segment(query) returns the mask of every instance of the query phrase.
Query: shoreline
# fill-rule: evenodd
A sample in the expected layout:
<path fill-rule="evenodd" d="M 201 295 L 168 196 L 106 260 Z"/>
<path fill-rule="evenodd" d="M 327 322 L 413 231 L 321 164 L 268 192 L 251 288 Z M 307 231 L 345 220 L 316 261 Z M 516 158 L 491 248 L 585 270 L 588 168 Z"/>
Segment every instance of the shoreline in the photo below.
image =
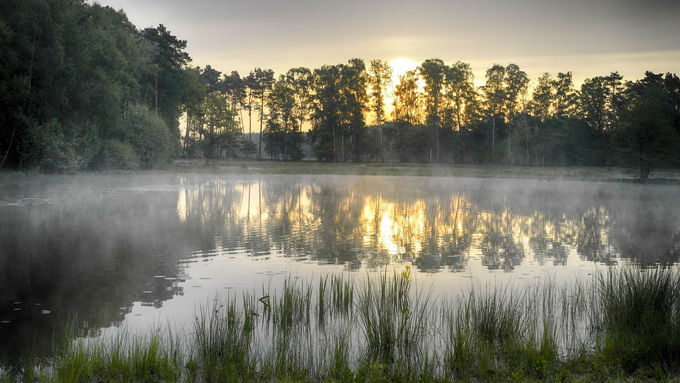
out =
<path fill-rule="evenodd" d="M 201 160 L 178 160 L 158 171 L 165 172 L 192 173 L 241 174 L 313 174 L 346 175 L 397 176 L 451 177 L 486 178 L 502 178 L 513 179 L 522 178 L 542 180 L 559 180 L 639 183 L 637 169 L 614 167 L 542 167 L 495 165 L 420 164 L 416 163 L 362 163 L 306 161 L 290 162 L 267 160 L 256 161 L 226 160 L 217 161 L 206 164 Z M 680 184 L 680 169 L 660 169 L 652 172 L 647 184 Z"/>

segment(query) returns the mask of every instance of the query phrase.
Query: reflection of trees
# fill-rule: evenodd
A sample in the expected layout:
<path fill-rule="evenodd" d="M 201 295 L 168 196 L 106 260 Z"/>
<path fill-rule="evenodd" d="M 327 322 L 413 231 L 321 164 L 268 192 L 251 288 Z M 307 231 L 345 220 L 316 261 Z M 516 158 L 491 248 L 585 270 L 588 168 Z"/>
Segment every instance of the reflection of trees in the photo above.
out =
<path fill-rule="evenodd" d="M 481 229 L 482 238 L 481 242 L 482 258 L 482 264 L 491 269 L 502 269 L 508 271 L 512 270 L 521 263 L 525 255 L 523 245 L 519 243 L 517 231 L 520 228 L 514 220 L 510 209 L 505 209 L 504 211 L 493 214 L 489 213 L 482 214 L 481 225 Z"/>
<path fill-rule="evenodd" d="M 255 179 L 232 184 L 224 180 L 213 180 L 195 185 L 187 185 L 180 198 L 184 203 L 180 216 L 184 217 L 206 255 L 212 255 L 232 249 L 244 249 L 248 255 L 257 255 L 274 249 L 285 256 L 303 256 L 324 263 L 342 263 L 351 268 L 364 264 L 370 268 L 381 268 L 393 261 L 414 260 L 425 269 L 433 271 L 449 265 L 452 269 L 462 269 L 465 261 L 464 254 L 472 242 L 471 221 L 474 217 L 462 194 L 439 197 L 427 202 L 408 198 L 385 198 L 382 191 L 358 193 L 341 185 L 311 185 L 300 182 L 281 182 L 275 179 L 265 183 Z"/>
<path fill-rule="evenodd" d="M 581 257 L 589 261 L 603 263 L 609 265 L 616 264 L 616 254 L 615 249 L 609 238 L 609 231 L 612 225 L 611 214 L 605 207 L 594 207 L 585 211 L 580 218 L 580 225 L 577 236 L 577 250 Z"/>
<path fill-rule="evenodd" d="M 411 261 L 423 272 L 466 270 L 472 253 L 482 252 L 482 264 L 491 269 L 512 270 L 527 259 L 564 266 L 569 254 L 577 253 L 583 260 L 614 264 L 624 257 L 643 265 L 677 263 L 680 251 L 680 204 L 675 190 L 635 189 L 632 196 L 624 191 L 610 192 L 575 191 L 547 183 L 527 186 L 522 182 L 506 182 L 503 188 L 488 187 L 496 181 L 464 183 L 444 182 L 423 187 L 421 179 L 377 177 L 373 178 L 288 176 L 180 178 L 180 192 L 127 190 L 119 194 L 110 194 L 55 192 L 52 205 L 0 206 L 0 320 L 12 319 L 10 326 L 0 326 L 0 353 L 27 348 L 27 339 L 42 338 L 41 346 L 50 347 L 52 326 L 63 327 L 66 318 L 59 316 L 68 311 L 77 315 L 84 328 L 93 330 L 121 320 L 133 301 L 157 307 L 178 292 L 177 279 L 169 278 L 181 273 L 177 260 L 186 256 L 205 257 L 237 253 L 253 256 L 274 255 L 344 265 L 348 270 L 383 267 L 391 262 Z M 52 310 L 49 321 L 40 315 L 40 309 Z M 22 311 L 14 311 L 14 302 L 21 302 Z"/>
<path fill-rule="evenodd" d="M 101 196 L 93 191 L 52 192 L 50 204 L 0 208 L 0 319 L 12 321 L 0 327 L 0 353 L 8 364 L 18 362 L 17 358 L 30 349 L 33 356 L 40 357 L 50 352 L 55 335 L 54 331 L 64 329 L 69 320 L 74 320 L 75 331 L 93 331 L 120 322 L 135 301 L 158 307 L 166 300 L 180 292 L 177 283 L 179 270 L 177 260 L 185 254 L 175 209 L 178 195 L 174 192 L 154 192 L 134 191 L 123 195 L 113 194 Z M 49 310 L 51 314 L 43 315 L 40 310 Z"/>
<path fill-rule="evenodd" d="M 659 200 L 644 198 L 640 198 L 635 205 L 629 207 L 627 214 L 619 214 L 614 225 L 612 225 L 611 238 L 620 252 L 621 257 L 630 259 L 641 266 L 648 266 L 659 265 L 668 266 L 676 263 L 680 257 L 680 215 L 677 210 L 659 204 Z"/>
<path fill-rule="evenodd" d="M 476 225 L 474 221 L 476 217 L 462 193 L 457 193 L 450 196 L 438 196 L 427 206 L 426 237 L 423 241 L 423 252 L 416 257 L 415 263 L 422 271 L 437 271 L 444 267 L 452 271 L 463 271 L 467 264 L 467 254 L 472 242 L 472 235 Z"/>
<path fill-rule="evenodd" d="M 536 211 L 529 219 L 528 231 L 529 243 L 535 259 L 539 264 L 543 264 L 548 260 L 552 260 L 553 265 L 565 265 L 567 260 L 568 252 L 567 246 L 572 245 L 575 227 L 571 222 L 564 219 L 562 215 L 550 216 Z"/>
<path fill-rule="evenodd" d="M 653 253 L 668 261 L 677 258 L 677 237 L 671 232 L 672 220 L 661 220 L 655 211 L 646 222 L 619 218 L 640 215 L 626 206 L 627 199 L 615 199 L 605 194 L 586 191 L 577 193 L 546 183 L 528 189 L 520 182 L 507 184 L 505 189 L 494 189 L 484 185 L 422 189 L 416 180 L 405 182 L 378 177 L 374 179 L 326 178 L 312 182 L 308 177 L 245 177 L 236 182 L 212 179 L 187 186 L 187 224 L 196 231 L 195 237 L 205 239 L 204 254 L 218 254 L 222 251 L 237 249 L 253 255 L 274 253 L 289 257 L 315 260 L 321 263 L 344 263 L 348 269 L 383 267 L 391 262 L 411 261 L 423 271 L 434 272 L 444 269 L 454 271 L 466 269 L 471 248 L 481 250 L 483 264 L 489 268 L 511 270 L 529 257 L 541 264 L 566 265 L 569 253 L 575 251 L 585 260 L 614 265 L 619 257 L 658 259 L 644 254 Z M 636 233 L 643 233 L 655 224 L 659 226 L 648 237 L 658 236 L 653 245 L 644 240 L 634 241 Z M 646 248 L 634 247 L 636 243 L 647 243 Z"/>

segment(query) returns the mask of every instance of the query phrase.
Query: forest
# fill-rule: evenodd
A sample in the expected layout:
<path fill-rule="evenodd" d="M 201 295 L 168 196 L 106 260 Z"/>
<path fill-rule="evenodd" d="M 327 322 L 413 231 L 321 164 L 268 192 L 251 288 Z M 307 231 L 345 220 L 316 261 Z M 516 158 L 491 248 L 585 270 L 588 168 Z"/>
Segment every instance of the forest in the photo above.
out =
<path fill-rule="evenodd" d="M 278 75 L 269 69 L 255 68 L 247 74 L 223 73 L 210 66 L 192 66 L 186 43 L 162 25 L 139 30 L 122 11 L 84 1 L 48 0 L 4 0 L 0 5 L 0 125 L 0 168 L 37 168 L 46 172 L 69 172 L 84 169 L 130 169 L 159 167 L 176 158 L 306 160 L 349 162 L 399 162 L 541 166 L 624 166 L 638 169 L 641 180 L 646 180 L 653 169 L 680 167 L 680 80 L 676 74 L 646 72 L 637 80 L 626 80 L 617 72 L 587 78 L 577 87 L 570 72 L 546 73 L 533 80 L 516 64 L 495 65 L 485 71 L 484 85 L 476 85 L 471 66 L 464 62 L 447 63 L 435 58 L 426 60 L 392 84 L 392 69 L 386 61 L 353 58 L 345 63 L 312 68 L 298 67 Z"/>

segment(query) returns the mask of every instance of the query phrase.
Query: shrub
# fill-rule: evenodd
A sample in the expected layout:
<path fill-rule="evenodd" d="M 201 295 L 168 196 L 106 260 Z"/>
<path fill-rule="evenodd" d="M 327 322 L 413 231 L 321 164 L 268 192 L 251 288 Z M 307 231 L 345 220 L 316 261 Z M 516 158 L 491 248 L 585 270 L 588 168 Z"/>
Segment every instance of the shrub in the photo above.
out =
<path fill-rule="evenodd" d="M 96 167 L 104 169 L 137 169 L 140 165 L 140 161 L 139 157 L 132 146 L 130 144 L 114 139 L 108 139 L 103 142 L 101 150 L 96 161 Z"/>
<path fill-rule="evenodd" d="M 173 141 L 171 133 L 162 118 L 144 106 L 134 106 L 129 110 L 128 119 L 127 141 L 130 142 L 139 157 L 141 167 L 146 168 L 152 168 L 160 165 L 169 160 L 173 151 Z"/>
<path fill-rule="evenodd" d="M 49 172 L 69 172 L 85 168 L 96 152 L 96 142 L 93 128 L 90 124 L 84 123 L 79 124 L 71 123 L 64 124 L 54 119 L 43 123 L 29 123 L 27 128 L 26 145 L 29 149 L 25 152 L 25 160 L 30 163 L 36 164 L 41 170 Z"/>

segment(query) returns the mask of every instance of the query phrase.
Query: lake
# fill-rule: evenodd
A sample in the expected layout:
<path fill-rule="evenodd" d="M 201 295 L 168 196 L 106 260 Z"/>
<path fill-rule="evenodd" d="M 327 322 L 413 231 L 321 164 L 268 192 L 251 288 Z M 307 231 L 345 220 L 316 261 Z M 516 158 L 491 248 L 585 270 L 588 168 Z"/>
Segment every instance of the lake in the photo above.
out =
<path fill-rule="evenodd" d="M 135 173 L 131 175 L 74 175 L 7 178 L 0 186 L 0 354 L 4 364 L 16 364 L 25 356 L 48 357 L 55 338 L 70 324 L 71 336 L 96 336 L 121 329 L 142 330 L 167 324 L 187 332 L 197 310 L 222 296 L 280 286 L 287 278 L 310 280 L 326 274 L 344 274 L 357 277 L 412 266 L 413 279 L 437 294 L 449 294 L 473 283 L 520 285 L 542 280 L 566 281 L 581 278 L 601 269 L 629 265 L 644 267 L 676 265 L 680 254 L 680 195 L 678 186 L 588 182 L 432 177 L 289 175 L 232 175 Z"/>

